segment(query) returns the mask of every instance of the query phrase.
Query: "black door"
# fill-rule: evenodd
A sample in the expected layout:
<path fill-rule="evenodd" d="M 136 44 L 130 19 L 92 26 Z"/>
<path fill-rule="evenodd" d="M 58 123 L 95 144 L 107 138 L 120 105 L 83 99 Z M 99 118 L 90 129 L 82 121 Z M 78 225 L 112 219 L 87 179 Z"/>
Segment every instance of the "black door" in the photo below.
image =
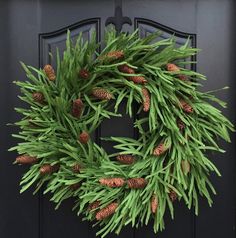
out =
<path fill-rule="evenodd" d="M 95 237 L 95 231 L 89 223 L 83 222 L 71 211 L 73 200 L 66 201 L 58 211 L 54 211 L 54 204 L 50 203 L 48 197 L 41 194 L 32 197 L 30 192 L 19 195 L 19 179 L 25 168 L 12 166 L 16 154 L 7 152 L 8 148 L 17 142 L 9 135 L 16 130 L 11 127 L 5 127 L 6 123 L 15 121 L 19 116 L 12 109 L 20 104 L 17 98 L 18 90 L 11 82 L 15 80 L 24 80 L 25 76 L 19 64 L 19 60 L 37 67 L 49 62 L 48 52 L 54 54 L 57 46 L 62 52 L 65 46 L 66 32 L 69 28 L 74 38 L 82 31 L 85 39 L 90 40 L 91 30 L 95 28 L 97 32 L 98 40 L 102 39 L 105 25 L 112 22 L 119 28 L 125 22 L 129 24 L 123 25 L 123 30 L 131 32 L 136 28 L 140 28 L 140 38 L 158 29 L 163 31 L 162 38 L 175 34 L 180 45 L 184 43 L 186 38 L 190 37 L 192 45 L 204 50 L 199 54 L 197 68 L 200 72 L 208 76 L 209 80 L 205 84 L 205 90 L 220 88 L 226 85 L 230 86 L 230 90 L 219 96 L 228 103 L 229 108 L 224 113 L 235 123 L 235 115 L 236 97 L 234 91 L 236 87 L 234 76 L 236 72 L 235 46 L 236 34 L 235 26 L 236 17 L 234 9 L 235 5 L 233 0 L 171 0 L 167 1 L 157 0 L 131 0 L 123 1 L 122 11 L 116 6 L 121 6 L 121 1 L 101 0 L 82 0 L 78 1 L 70 0 L 59 0 L 55 1 L 45 0 L 11 0 L 5 1 L 1 0 L 0 5 L 0 73 L 1 77 L 0 96 L 1 114 L 0 119 L 1 131 L 0 135 L 1 151 L 0 176 L 1 191 L 0 198 L 0 238 L 7 238 L 66 238 L 79 237 L 90 238 Z M 212 209 L 208 208 L 205 201 L 200 201 L 200 215 L 196 217 L 181 203 L 176 205 L 175 221 L 171 221 L 167 214 L 166 221 L 166 230 L 156 236 L 153 232 L 151 225 L 137 230 L 127 227 L 119 236 L 120 238 L 127 237 L 147 237 L 172 238 L 176 237 L 191 238 L 206 238 L 210 237 L 219 238 L 235 238 L 235 161 L 235 136 L 233 136 L 231 145 L 223 145 L 228 152 L 222 155 L 218 155 L 213 160 L 220 169 L 223 175 L 221 179 L 214 177 L 212 179 L 218 192 Z M 114 119 L 104 122 L 101 127 L 101 135 L 130 136 L 134 135 L 132 119 L 125 116 L 121 119 Z M 112 148 L 110 143 L 101 143 L 109 152 Z M 110 127 L 116 122 L 116 127 Z M 116 235 L 108 235 L 110 238 Z"/>

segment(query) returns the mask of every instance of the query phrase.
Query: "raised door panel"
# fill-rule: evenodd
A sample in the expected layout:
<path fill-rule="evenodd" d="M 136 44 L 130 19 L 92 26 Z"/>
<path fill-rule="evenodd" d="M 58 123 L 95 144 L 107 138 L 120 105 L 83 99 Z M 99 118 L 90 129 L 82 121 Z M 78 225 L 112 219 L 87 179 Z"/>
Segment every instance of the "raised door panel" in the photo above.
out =
<path fill-rule="evenodd" d="M 161 238 L 172 237 L 176 234 L 179 236 L 189 238 L 194 237 L 195 225 L 195 217 L 193 211 L 189 211 L 183 201 L 179 202 L 181 203 L 176 202 L 174 206 L 175 210 L 175 216 L 176 220 L 172 221 L 168 212 L 165 216 L 165 221 L 166 229 L 157 236 Z M 149 19 L 139 18 L 134 19 L 135 24 L 134 25 L 135 29 L 138 28 L 140 33 L 140 37 L 145 37 L 154 32 L 160 31 L 160 36 L 156 40 L 160 40 L 169 38 L 175 36 L 176 46 L 179 47 L 185 44 L 188 39 L 190 45 L 195 48 L 196 44 L 196 34 L 178 31 L 177 29 L 174 29 Z M 149 225 L 140 229 L 135 232 L 136 236 L 134 237 L 139 238 L 143 237 L 144 232 L 149 237 L 156 237 L 156 234 L 153 233 L 152 224 L 151 222 Z M 195 71 L 195 66 L 193 63 L 190 67 Z M 195 56 L 193 58 L 189 60 L 195 60 Z M 182 228 L 184 223 L 184 229 Z"/>
<path fill-rule="evenodd" d="M 40 237 L 45 238 L 51 238 L 53 237 L 62 238 L 66 237 L 71 238 L 77 234 L 87 238 L 91 237 L 95 237 L 95 231 L 92 227 L 88 222 L 82 222 L 82 218 L 77 216 L 75 212 L 71 212 L 74 204 L 74 199 L 69 199 L 65 201 L 57 211 L 54 210 L 55 204 L 49 201 L 50 199 L 50 195 L 46 195 L 40 194 L 40 198 L 39 202 L 40 206 Z M 72 41 L 76 41 L 77 38 L 81 33 L 84 41 L 90 41 L 93 33 L 95 31 L 97 39 L 97 43 L 100 39 L 100 18 L 95 18 L 91 19 L 87 19 L 66 27 L 62 29 L 55 29 L 55 31 L 48 33 L 41 33 L 39 36 L 39 58 L 40 66 L 42 67 L 46 64 L 51 64 L 55 67 L 57 66 L 55 60 L 57 49 L 61 58 L 66 46 L 67 32 L 70 31 Z"/>

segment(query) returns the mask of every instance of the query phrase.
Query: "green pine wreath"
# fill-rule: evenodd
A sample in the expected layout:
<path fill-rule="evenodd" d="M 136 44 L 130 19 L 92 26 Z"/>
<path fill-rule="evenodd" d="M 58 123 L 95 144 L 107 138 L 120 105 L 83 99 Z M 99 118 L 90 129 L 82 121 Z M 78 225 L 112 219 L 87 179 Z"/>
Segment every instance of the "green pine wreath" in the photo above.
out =
<path fill-rule="evenodd" d="M 21 180 L 22 193 L 35 183 L 35 192 L 42 188 L 43 192 L 52 194 L 51 200 L 57 204 L 56 208 L 66 199 L 71 197 L 75 199 L 74 210 L 86 219 L 100 225 L 97 235 L 104 237 L 110 232 L 119 233 L 124 226 L 130 224 L 134 227 L 148 223 L 152 218 L 154 232 L 164 229 L 164 213 L 169 209 L 172 219 L 174 215 L 174 202 L 182 199 L 188 208 L 195 207 L 195 213 L 198 214 L 198 202 L 199 196 L 205 197 L 210 205 L 212 204 L 211 193 L 216 194 L 209 177 L 211 172 L 220 173 L 209 157 L 212 151 L 224 152 L 217 144 L 218 137 L 230 143 L 228 130 L 233 131 L 233 126 L 212 103 L 225 107 L 225 103 L 218 99 L 210 92 L 199 92 L 200 80 L 206 80 L 205 76 L 189 69 L 193 63 L 190 58 L 199 51 L 189 46 L 189 40 L 181 47 L 176 46 L 175 37 L 156 41 L 159 32 L 140 39 L 138 30 L 131 34 L 118 34 L 110 27 L 106 32 L 104 42 L 97 44 L 95 34 L 90 42 L 84 41 L 81 34 L 73 44 L 69 31 L 65 51 L 62 60 L 57 51 L 56 62 L 56 73 L 51 65 L 46 65 L 43 70 L 22 64 L 28 80 L 14 82 L 20 87 L 22 95 L 18 97 L 30 106 L 16 109 L 22 116 L 21 120 L 15 123 L 20 129 L 19 133 L 12 135 L 23 141 L 9 150 L 17 150 L 19 155 L 14 163 L 31 165 Z M 96 131 L 104 120 L 113 117 L 123 117 L 119 113 L 120 104 L 125 105 L 127 114 L 131 117 L 137 114 L 134 126 L 138 132 L 138 138 L 117 137 L 101 138 L 115 143 L 116 153 L 109 154 L 93 139 Z M 100 46 L 104 49 L 99 53 Z"/>

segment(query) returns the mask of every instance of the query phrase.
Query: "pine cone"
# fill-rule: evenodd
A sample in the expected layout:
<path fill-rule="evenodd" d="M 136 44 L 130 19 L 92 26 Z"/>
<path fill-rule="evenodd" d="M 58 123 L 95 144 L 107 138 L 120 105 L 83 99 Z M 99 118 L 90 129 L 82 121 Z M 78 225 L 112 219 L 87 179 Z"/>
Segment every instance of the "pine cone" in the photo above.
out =
<path fill-rule="evenodd" d="M 76 164 L 72 166 L 72 171 L 75 173 L 80 173 L 81 167 L 81 165 L 77 164 Z"/>
<path fill-rule="evenodd" d="M 188 81 L 188 77 L 185 75 L 178 75 L 178 78 L 183 81 Z"/>
<path fill-rule="evenodd" d="M 182 172 L 186 175 L 190 172 L 191 168 L 190 163 L 189 164 L 188 160 L 182 160 L 181 162 Z"/>
<path fill-rule="evenodd" d="M 159 156 L 160 155 L 164 154 L 169 148 L 170 147 L 166 147 L 163 143 L 160 143 L 159 145 L 154 148 L 153 155 Z"/>
<path fill-rule="evenodd" d="M 171 64 L 167 64 L 167 70 L 171 72 L 179 72 L 180 70 L 180 68 L 174 64 L 169 63 Z M 185 75 L 178 75 L 178 78 L 183 81 L 187 81 L 188 79 L 189 78 Z"/>
<path fill-rule="evenodd" d="M 102 100 L 108 100 L 112 99 L 113 95 L 106 90 L 106 89 L 101 88 L 97 88 L 92 90 L 92 95 L 96 98 Z"/>
<path fill-rule="evenodd" d="M 173 190 L 171 190 L 169 194 L 169 198 L 170 198 L 172 202 L 176 201 L 178 197 L 177 193 Z"/>
<path fill-rule="evenodd" d="M 137 84 L 143 84 L 147 82 L 147 80 L 142 76 L 130 76 L 126 78 L 131 81 L 132 81 Z"/>
<path fill-rule="evenodd" d="M 129 188 L 143 188 L 147 185 L 147 181 L 143 178 L 130 178 L 132 179 L 128 179 L 127 182 Z"/>
<path fill-rule="evenodd" d="M 124 58 L 124 53 L 121 49 L 121 51 L 112 51 L 107 53 L 104 58 L 107 58 L 111 60 L 115 60 Z"/>
<path fill-rule="evenodd" d="M 96 201 L 92 202 L 90 205 L 89 203 L 88 210 L 91 211 L 97 209 L 100 205 L 100 201 Z"/>
<path fill-rule="evenodd" d="M 48 64 L 44 66 L 44 71 L 50 81 L 54 81 L 56 78 L 55 72 L 52 66 Z"/>
<path fill-rule="evenodd" d="M 150 94 L 148 90 L 144 87 L 142 89 L 142 93 L 144 98 L 143 105 L 143 111 L 147 112 L 148 110 L 149 112 L 150 106 L 150 99 L 151 101 L 150 96 Z"/>
<path fill-rule="evenodd" d="M 187 113 L 193 113 L 193 109 L 191 105 L 190 105 L 186 102 L 184 100 L 180 100 L 180 105 L 183 111 Z"/>
<path fill-rule="evenodd" d="M 118 203 L 114 202 L 110 204 L 109 205 L 102 209 L 98 212 L 97 211 L 96 218 L 98 220 L 102 220 L 106 218 L 115 213 L 116 210 L 118 206 Z"/>
<path fill-rule="evenodd" d="M 113 188 L 118 187 L 122 187 L 124 184 L 125 183 L 124 179 L 120 178 L 102 178 L 100 179 L 99 180 L 100 184 L 103 185 Z"/>
<path fill-rule="evenodd" d="M 168 65 L 167 63 L 167 67 L 166 65 L 168 71 L 172 72 L 176 72 L 180 71 L 180 69 L 177 65 L 170 63 Z"/>
<path fill-rule="evenodd" d="M 157 211 L 158 205 L 158 199 L 157 195 L 153 194 L 152 198 L 151 199 L 151 210 L 154 215 Z"/>
<path fill-rule="evenodd" d="M 128 80 L 132 81 L 137 84 L 143 84 L 147 82 L 147 80 L 142 76 L 130 76 L 125 78 L 129 79 Z M 123 65 L 122 65 L 118 67 L 119 71 L 124 73 L 131 74 L 135 74 L 135 73 L 134 69 L 133 69 L 127 65 L 125 64 Z"/>
<path fill-rule="evenodd" d="M 40 92 L 34 92 L 32 95 L 32 97 L 34 101 L 39 103 L 42 104 L 44 103 L 44 99 L 45 99 L 43 94 Z"/>
<path fill-rule="evenodd" d="M 83 131 L 79 136 L 79 140 L 82 144 L 86 144 L 90 138 L 89 134 L 85 131 Z"/>
<path fill-rule="evenodd" d="M 125 64 L 123 65 L 122 65 L 118 67 L 119 71 L 127 74 L 135 74 L 135 73 L 134 69 Z"/>
<path fill-rule="evenodd" d="M 185 127 L 185 126 L 184 122 L 180 119 L 177 120 L 177 125 L 181 132 L 182 131 L 183 131 Z"/>
<path fill-rule="evenodd" d="M 90 75 L 88 70 L 84 69 L 81 69 L 79 72 L 79 76 L 84 79 L 88 79 Z"/>
<path fill-rule="evenodd" d="M 21 164 L 33 164 L 37 162 L 39 160 L 35 157 L 33 157 L 26 154 L 22 155 L 21 155 L 16 158 L 16 163 Z"/>
<path fill-rule="evenodd" d="M 79 98 L 75 100 L 72 105 L 72 115 L 77 118 L 79 119 L 82 113 L 84 105 L 81 99 L 80 100 Z"/>
<path fill-rule="evenodd" d="M 124 164 L 131 164 L 135 162 L 135 157 L 131 155 L 118 155 L 116 158 L 118 161 Z"/>
<path fill-rule="evenodd" d="M 76 190 L 80 188 L 81 187 L 81 183 L 77 183 L 70 185 L 70 188 L 75 191 Z"/>
<path fill-rule="evenodd" d="M 40 170 L 40 174 L 43 175 L 50 174 L 58 171 L 60 166 L 57 164 L 53 165 L 47 164 L 45 164 L 41 166 Z"/>

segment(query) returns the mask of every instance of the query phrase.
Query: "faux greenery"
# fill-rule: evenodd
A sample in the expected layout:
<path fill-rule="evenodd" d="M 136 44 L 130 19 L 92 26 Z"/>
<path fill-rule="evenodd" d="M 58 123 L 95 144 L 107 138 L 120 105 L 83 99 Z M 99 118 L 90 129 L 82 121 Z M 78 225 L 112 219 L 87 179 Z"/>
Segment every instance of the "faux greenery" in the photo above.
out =
<path fill-rule="evenodd" d="M 90 42 L 84 41 L 81 34 L 73 45 L 69 32 L 62 60 L 57 52 L 56 61 L 56 81 L 50 81 L 43 70 L 22 64 L 28 80 L 14 82 L 20 87 L 22 95 L 18 97 L 30 106 L 16 109 L 22 116 L 21 120 L 15 123 L 20 129 L 19 133 L 12 135 L 22 141 L 9 150 L 16 150 L 21 155 L 29 155 L 37 158 L 37 162 L 30 166 L 28 172 L 21 178 L 22 193 L 31 186 L 36 184 L 35 192 L 42 188 L 45 193 L 52 193 L 51 200 L 55 202 L 57 208 L 67 198 L 74 197 L 75 201 L 74 211 L 78 214 L 83 214 L 84 219 L 94 221 L 101 227 L 97 234 L 104 238 L 109 232 L 119 233 L 124 226 L 130 224 L 134 227 L 145 224 L 154 219 L 153 228 L 155 232 L 164 229 L 164 215 L 168 209 L 174 218 L 174 206 L 170 194 L 174 193 L 190 210 L 193 206 L 197 215 L 199 210 L 198 201 L 200 196 L 205 197 L 210 205 L 212 204 L 211 193 L 215 194 L 215 190 L 209 178 L 210 172 L 220 173 L 209 157 L 209 151 L 225 152 L 217 145 L 218 137 L 230 142 L 228 130 L 233 130 L 233 126 L 212 103 L 217 103 L 223 107 L 227 107 L 225 103 L 215 97 L 212 92 L 199 92 L 200 81 L 207 79 L 201 74 L 190 70 L 188 65 L 196 64 L 189 59 L 199 51 L 189 46 L 189 40 L 181 47 L 176 47 L 175 38 L 155 41 L 160 33 L 152 34 L 140 40 L 138 30 L 131 34 L 120 34 L 116 37 L 116 32 L 110 28 L 106 32 L 105 41 L 101 44 L 103 49 L 99 54 L 100 44 L 96 43 L 95 34 Z M 122 117 L 117 111 L 122 102 L 126 104 L 126 112 L 131 117 L 138 113 L 134 126 L 138 131 L 138 138 L 113 137 L 101 139 L 115 142 L 116 154 L 109 154 L 92 139 L 92 135 L 105 118 Z M 126 183 L 120 187 L 113 187 L 105 186 L 98 181 L 102 178 L 122 178 L 126 181 L 131 178 L 145 178 L 148 184 L 140 189 L 129 188 Z M 101 209 L 114 202 L 119 204 L 113 215 L 96 222 L 95 214 Z M 113 95 L 111 100 L 100 100 L 90 95 L 93 88 L 103 88 Z M 80 118 L 76 118 L 71 114 L 72 102 L 80 97 L 84 105 L 83 112 Z M 142 103 L 144 99 L 142 92 L 144 86 L 150 94 L 150 111 L 142 112 Z M 45 164 L 60 165 L 59 170 L 44 175 L 40 174 L 40 168 Z M 132 164 L 122 164 L 114 158 L 118 155 L 133 155 L 136 161 Z M 144 85 L 126 79 L 131 76 L 142 76 L 148 81 Z M 86 131 L 91 137 L 86 144 L 81 143 L 78 138 L 82 131 Z M 124 58 L 111 59 L 106 56 L 115 51 L 124 52 Z M 160 143 L 167 148 L 166 152 L 155 156 L 153 152 Z M 44 103 L 36 102 L 31 95 L 36 92 L 40 92 L 44 97 Z M 126 65 L 135 71 L 135 74 L 128 74 L 118 70 L 121 65 Z M 192 109 L 193 113 L 186 113 L 181 106 L 180 99 L 185 101 Z M 151 203 L 153 195 L 157 196 L 157 211 L 152 214 Z M 167 66 L 170 62 L 178 65 L 180 71 L 168 71 Z M 90 74 L 86 79 L 80 78 L 79 73 L 83 68 Z M 96 201 L 100 202 L 98 207 L 91 211 L 87 206 Z M 72 168 L 76 164 L 82 165 L 79 173 L 75 173 Z M 185 129 L 179 129 L 177 120 L 181 120 Z M 80 184 L 76 189 L 71 189 L 74 184 Z M 186 81 L 179 78 L 180 74 L 185 77 Z M 134 111 L 135 105 L 138 105 L 138 110 Z"/>

